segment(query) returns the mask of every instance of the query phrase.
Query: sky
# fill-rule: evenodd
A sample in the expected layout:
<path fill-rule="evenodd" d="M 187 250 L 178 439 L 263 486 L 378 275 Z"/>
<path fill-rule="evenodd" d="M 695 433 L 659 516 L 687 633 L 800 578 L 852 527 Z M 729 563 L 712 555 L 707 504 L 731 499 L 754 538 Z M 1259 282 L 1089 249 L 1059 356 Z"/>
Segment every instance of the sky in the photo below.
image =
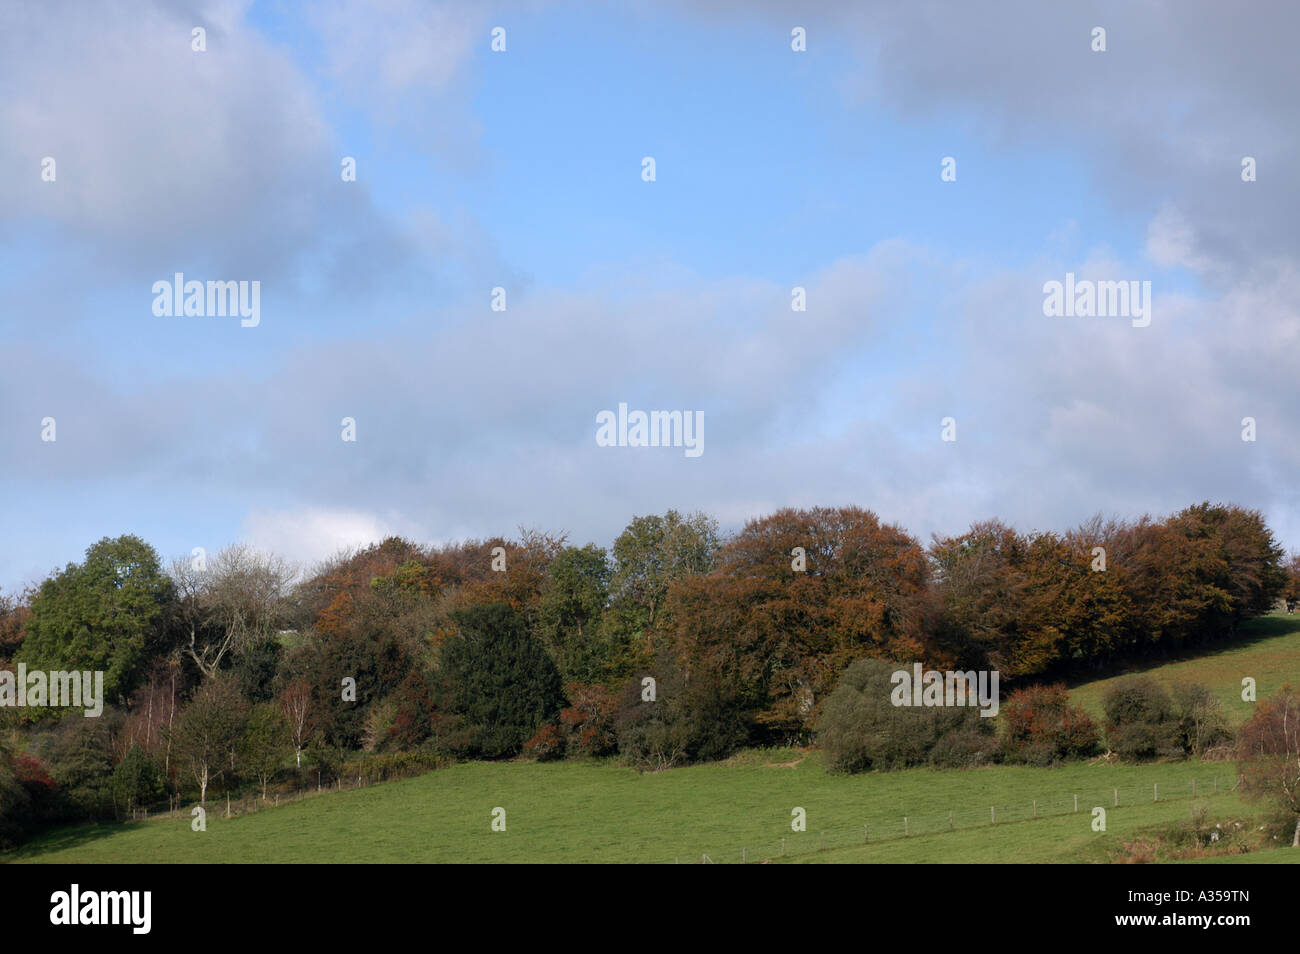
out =
<path fill-rule="evenodd" d="M 100 537 L 137 533 L 167 559 L 244 541 L 304 565 L 393 534 L 432 544 L 544 529 L 607 546 L 635 514 L 705 510 L 728 531 L 782 507 L 860 505 L 926 541 L 995 515 L 1023 530 L 1066 530 L 1094 515 L 1164 515 L 1206 499 L 1259 508 L 1285 547 L 1300 548 L 1300 228 L 1300 60 L 1293 55 L 1300 8 L 1280 2 L 828 2 L 436 3 L 413 0 L 55 2 L 0 5 L 0 590 L 14 592 L 74 560 Z M 671 446 L 601 446 L 596 415 L 620 406 L 703 416 L 703 454 Z M 1045 284 L 1075 280 L 1150 283 L 1150 320 L 1045 314 Z M 258 319 L 156 314 L 154 283 L 185 280 L 259 283 Z"/>

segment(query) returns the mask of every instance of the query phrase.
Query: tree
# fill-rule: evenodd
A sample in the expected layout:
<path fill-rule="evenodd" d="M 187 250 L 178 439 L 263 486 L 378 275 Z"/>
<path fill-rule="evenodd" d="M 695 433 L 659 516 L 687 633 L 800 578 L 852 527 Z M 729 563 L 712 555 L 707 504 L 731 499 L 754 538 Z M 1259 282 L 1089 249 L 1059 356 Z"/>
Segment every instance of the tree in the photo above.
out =
<path fill-rule="evenodd" d="M 113 806 L 111 742 L 110 724 L 113 716 L 107 711 L 99 718 L 70 718 L 62 720 L 55 729 L 46 760 L 52 777 L 66 806 L 76 818 L 96 818 L 110 814 Z"/>
<path fill-rule="evenodd" d="M 368 708 L 390 693 L 412 668 L 411 661 L 396 636 L 377 626 L 361 630 L 340 632 L 323 638 L 311 661 L 311 675 L 316 723 L 326 742 L 336 747 L 353 748 L 362 744 Z M 347 688 L 355 687 L 355 695 L 344 696 L 343 683 L 345 679 L 354 680 Z"/>
<path fill-rule="evenodd" d="M 460 631 L 443 649 L 445 709 L 463 719 L 472 732 L 471 748 L 488 759 L 517 755 L 540 724 L 556 716 L 563 701 L 560 675 L 540 643 L 528 633 L 523 618 L 508 605 L 499 603 L 462 609 L 453 614 Z"/>
<path fill-rule="evenodd" d="M 635 517 L 614 542 L 611 594 L 625 631 L 636 634 L 655 628 L 669 585 L 689 575 L 707 572 L 713 567 L 719 544 L 716 520 L 699 512 L 684 517 L 678 511 L 670 509 L 664 516 Z"/>
<path fill-rule="evenodd" d="M 1259 703 L 1251 717 L 1241 728 L 1238 739 L 1237 757 L 1239 770 L 1242 774 L 1244 790 L 1249 797 L 1271 800 L 1294 823 L 1292 847 L 1300 847 L 1300 695 L 1288 685 L 1281 688 L 1270 698 Z"/>
<path fill-rule="evenodd" d="M 0 664 L 5 663 L 15 655 L 25 638 L 25 626 L 28 613 L 27 601 L 31 594 L 25 594 L 25 598 L 19 599 L 0 593 Z"/>
<path fill-rule="evenodd" d="M 186 651 L 205 676 L 215 676 L 227 654 L 239 655 L 263 646 L 273 638 L 284 615 L 284 602 L 287 589 L 294 576 L 293 568 L 278 557 L 262 554 L 250 547 L 241 544 L 222 549 L 206 568 L 192 560 L 182 559 L 172 562 L 171 573 L 178 592 Z"/>
<path fill-rule="evenodd" d="M 307 679 L 301 677 L 289 680 L 279 697 L 279 702 L 295 752 L 296 767 L 301 768 L 303 751 L 311 737 L 315 727 L 313 694 L 311 684 Z"/>
<path fill-rule="evenodd" d="M 268 782 L 282 766 L 289 745 L 290 731 L 280 707 L 267 703 L 252 706 L 238 744 L 238 758 L 243 770 L 253 775 L 259 782 L 262 800 L 265 801 Z"/>
<path fill-rule="evenodd" d="M 423 675 L 412 671 L 390 697 L 395 709 L 393 723 L 389 731 L 391 740 L 400 748 L 414 748 L 430 736 L 432 729 L 433 710 L 430 691 Z"/>
<path fill-rule="evenodd" d="M 206 805 L 206 793 L 210 782 L 222 777 L 231 765 L 232 757 L 242 733 L 246 716 L 247 704 L 239 694 L 232 677 L 217 675 L 204 682 L 181 713 L 171 731 L 174 754 L 187 765 L 200 793 L 200 805 Z"/>
<path fill-rule="evenodd" d="M 583 682 L 595 681 L 603 675 L 608 662 L 601 643 L 601 620 L 607 604 L 610 569 L 605 550 L 589 543 L 584 548 L 568 547 L 551 562 L 541 593 L 538 634 L 565 680 Z"/>
<path fill-rule="evenodd" d="M 717 553 L 717 567 L 707 574 L 690 576 L 674 582 L 667 593 L 665 630 L 684 673 L 691 683 L 706 679 L 725 686 L 735 702 L 749 711 L 763 729 L 782 743 L 808 737 L 822 699 L 831 692 L 845 667 L 860 657 L 889 655 L 918 659 L 925 646 L 929 569 L 920 543 L 895 526 L 884 524 L 870 511 L 852 507 L 786 510 L 752 521 Z"/>
<path fill-rule="evenodd" d="M 165 790 L 161 774 L 147 752 L 138 744 L 132 744 L 112 774 L 112 784 L 115 800 L 121 800 L 127 812 L 132 812 L 141 805 L 147 805 L 161 797 Z"/>
<path fill-rule="evenodd" d="M 1286 603 L 1288 612 L 1293 612 L 1297 603 L 1300 603 L 1300 551 L 1293 551 L 1289 556 L 1284 567 L 1286 581 L 1282 596 Z"/>
<path fill-rule="evenodd" d="M 1226 595 L 1226 608 L 1205 620 L 1203 634 L 1206 638 L 1234 631 L 1242 621 L 1269 612 L 1285 588 L 1288 577 L 1282 563 L 1284 552 L 1258 511 L 1236 506 L 1204 502 L 1180 511 L 1170 522 L 1172 528 L 1189 539 L 1204 541 L 1213 559 L 1203 572 L 1202 584 Z"/>
<path fill-rule="evenodd" d="M 152 657 L 165 653 L 165 611 L 173 597 L 173 587 L 161 569 L 156 551 L 138 537 L 127 535 L 112 539 L 104 538 L 87 549 L 83 564 L 68 564 L 64 570 L 44 581 L 33 599 L 26 625 L 26 637 L 16 658 L 34 669 L 103 671 L 105 696 L 122 699 L 129 693 Z"/>

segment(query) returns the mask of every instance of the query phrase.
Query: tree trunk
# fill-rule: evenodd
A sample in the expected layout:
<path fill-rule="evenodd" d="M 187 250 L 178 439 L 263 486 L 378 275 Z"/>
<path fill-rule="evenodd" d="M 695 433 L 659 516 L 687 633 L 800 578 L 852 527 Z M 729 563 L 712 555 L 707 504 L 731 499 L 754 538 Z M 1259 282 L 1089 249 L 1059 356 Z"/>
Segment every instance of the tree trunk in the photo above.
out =
<path fill-rule="evenodd" d="M 1300 815 L 1297 818 L 1296 826 L 1293 837 L 1293 841 L 1292 848 L 1300 847 Z"/>

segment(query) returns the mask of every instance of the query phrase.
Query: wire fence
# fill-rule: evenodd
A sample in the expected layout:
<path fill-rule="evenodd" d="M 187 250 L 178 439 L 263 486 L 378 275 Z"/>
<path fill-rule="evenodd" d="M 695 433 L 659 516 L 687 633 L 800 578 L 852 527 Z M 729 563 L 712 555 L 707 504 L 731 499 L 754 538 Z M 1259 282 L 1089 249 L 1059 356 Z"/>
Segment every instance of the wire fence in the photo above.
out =
<path fill-rule="evenodd" d="M 1096 806 L 1110 810 L 1151 802 L 1188 801 L 1225 795 L 1234 790 L 1240 782 L 1240 775 L 1215 776 L 1139 787 L 1129 786 L 1081 789 L 1061 796 L 979 806 L 969 804 L 942 811 L 921 811 L 916 814 L 868 819 L 859 827 L 792 831 L 786 836 L 740 846 L 704 851 L 697 855 L 679 855 L 667 863 L 765 863 L 796 856 L 981 827 L 992 827 L 1072 814 L 1090 815 Z"/>
<path fill-rule="evenodd" d="M 237 797 L 228 792 L 209 793 L 206 806 L 207 816 L 229 818 L 254 813 L 335 792 L 372 786 L 383 781 L 396 780 L 402 776 L 377 781 L 360 776 L 349 779 L 337 777 L 329 781 L 290 790 L 269 790 L 265 798 L 258 793 L 244 793 Z M 117 816 L 119 821 L 144 821 L 168 818 L 189 817 L 192 809 L 199 806 L 198 800 L 185 801 L 178 796 L 166 801 L 155 802 L 149 805 L 120 811 Z"/>

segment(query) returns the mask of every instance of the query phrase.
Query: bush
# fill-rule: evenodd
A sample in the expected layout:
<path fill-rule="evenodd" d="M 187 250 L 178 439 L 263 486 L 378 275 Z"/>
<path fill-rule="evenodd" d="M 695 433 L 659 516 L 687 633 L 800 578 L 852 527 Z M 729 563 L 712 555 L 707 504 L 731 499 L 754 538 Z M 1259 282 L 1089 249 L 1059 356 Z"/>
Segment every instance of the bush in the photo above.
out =
<path fill-rule="evenodd" d="M 549 722 L 542 725 L 534 735 L 524 744 L 523 753 L 526 757 L 534 758 L 540 761 L 551 761 L 563 758 L 566 750 L 566 739 L 563 730 L 553 722 Z"/>
<path fill-rule="evenodd" d="M 24 753 L 12 754 L 0 744 L 0 849 L 15 847 L 29 836 L 38 824 L 57 817 L 57 786 L 39 759 Z"/>
<path fill-rule="evenodd" d="M 365 785 L 413 776 L 445 766 L 448 761 L 426 744 L 417 750 L 401 751 L 370 755 L 341 763 L 338 767 L 338 774 L 341 778 L 354 780 L 360 777 Z"/>
<path fill-rule="evenodd" d="M 997 748 L 989 719 L 982 718 L 975 707 L 894 706 L 891 698 L 894 686 L 893 673 L 907 668 L 886 660 L 864 658 L 847 667 L 836 688 L 827 699 L 816 727 L 816 740 L 826 755 L 828 769 L 837 772 L 857 772 L 873 769 L 888 770 L 931 762 L 940 739 L 947 739 L 938 752 L 939 764 L 969 764 L 973 760 L 992 757 Z"/>
<path fill-rule="evenodd" d="M 1069 758 L 1091 755 L 1100 741 L 1097 727 L 1082 708 L 1070 705 L 1067 690 L 1060 684 L 1048 686 L 1028 686 L 1012 692 L 1002 707 L 1004 754 L 1007 760 L 1035 765 L 1050 765 Z"/>
<path fill-rule="evenodd" d="M 972 768 L 995 763 L 1000 759 L 1000 747 L 996 737 L 993 733 L 972 728 L 961 728 L 947 733 L 937 741 L 930 754 L 931 764 L 941 768 Z"/>
<path fill-rule="evenodd" d="M 1107 722 L 1106 735 L 1109 747 L 1124 760 L 1139 761 L 1153 758 L 1179 756 L 1184 750 L 1178 739 L 1178 727 L 1170 697 L 1160 685 L 1148 677 L 1125 679 L 1106 691 L 1103 702 Z"/>
<path fill-rule="evenodd" d="M 421 673 L 411 672 L 395 692 L 391 700 L 396 706 L 395 713 L 388 737 L 395 747 L 402 749 L 415 748 L 427 739 L 432 732 L 433 704 L 427 684 Z"/>
<path fill-rule="evenodd" d="M 619 754 L 638 769 L 657 771 L 687 762 L 719 760 L 727 757 L 750 739 L 747 714 L 732 688 L 702 677 L 687 685 L 674 661 L 664 655 L 655 666 L 655 700 L 649 701 L 643 698 L 642 676 L 632 679 L 624 687 L 614 722 Z"/>
<path fill-rule="evenodd" d="M 566 735 L 567 750 L 570 755 L 587 757 L 608 755 L 617 750 L 617 740 L 615 722 L 617 711 L 616 697 L 610 690 L 602 686 L 571 683 L 566 687 L 570 705 L 561 711 L 560 721 Z"/>
<path fill-rule="evenodd" d="M 1232 738 L 1222 706 L 1209 690 L 1200 684 L 1179 683 L 1174 686 L 1172 692 L 1173 717 L 1176 721 L 1176 741 L 1187 754 L 1200 757 L 1209 750 L 1222 745 Z"/>

